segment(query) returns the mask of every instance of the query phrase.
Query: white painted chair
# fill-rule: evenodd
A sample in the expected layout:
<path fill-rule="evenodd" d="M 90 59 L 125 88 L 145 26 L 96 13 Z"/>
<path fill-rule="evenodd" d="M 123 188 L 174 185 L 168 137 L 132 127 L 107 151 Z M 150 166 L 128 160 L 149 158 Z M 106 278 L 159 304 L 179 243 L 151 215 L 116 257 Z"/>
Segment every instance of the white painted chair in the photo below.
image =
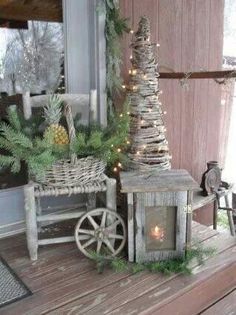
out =
<path fill-rule="evenodd" d="M 81 124 L 87 125 L 90 119 L 91 120 L 97 121 L 97 90 L 91 90 L 89 94 L 61 94 L 59 95 L 61 99 L 71 106 L 73 117 L 78 113 L 82 114 L 81 115 Z M 50 95 L 44 95 L 30 96 L 29 91 L 23 95 L 23 107 L 24 115 L 26 119 L 30 118 L 32 114 L 32 108 L 37 108 L 42 107 L 46 105 L 49 99 Z"/>

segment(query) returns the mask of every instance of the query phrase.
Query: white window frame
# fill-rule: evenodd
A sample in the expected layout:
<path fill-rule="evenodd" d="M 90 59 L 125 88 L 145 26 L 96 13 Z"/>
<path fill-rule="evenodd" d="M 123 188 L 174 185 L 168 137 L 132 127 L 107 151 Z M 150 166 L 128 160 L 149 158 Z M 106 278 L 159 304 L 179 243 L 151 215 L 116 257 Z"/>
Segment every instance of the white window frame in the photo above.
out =
<path fill-rule="evenodd" d="M 63 14 L 64 36 L 64 42 L 65 52 L 64 56 L 65 64 L 65 73 L 66 93 L 74 93 L 89 94 L 90 90 L 95 89 L 97 90 L 98 115 L 98 122 L 106 127 L 107 121 L 106 90 L 106 43 L 104 30 L 105 26 L 105 12 L 99 12 L 96 10 L 99 0 L 63 0 Z"/>

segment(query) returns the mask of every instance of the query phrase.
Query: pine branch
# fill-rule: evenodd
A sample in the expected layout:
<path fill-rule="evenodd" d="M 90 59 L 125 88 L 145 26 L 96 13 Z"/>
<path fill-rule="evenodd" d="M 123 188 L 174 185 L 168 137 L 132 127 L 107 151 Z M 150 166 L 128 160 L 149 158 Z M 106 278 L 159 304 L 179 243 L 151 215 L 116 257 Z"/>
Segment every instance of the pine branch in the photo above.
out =
<path fill-rule="evenodd" d="M 7 118 L 9 122 L 9 123 L 15 130 L 19 132 L 22 128 L 21 124 L 17 110 L 16 105 L 12 105 L 8 107 L 7 112 Z"/>
<path fill-rule="evenodd" d="M 22 128 L 22 133 L 23 133 L 28 137 L 31 139 L 35 136 L 39 136 L 40 134 L 42 137 L 42 134 L 45 128 L 45 124 L 44 119 L 41 115 L 34 115 L 28 119 L 26 120 L 21 112 L 18 113 L 19 118 Z"/>
<path fill-rule="evenodd" d="M 30 157 L 27 161 L 29 174 L 33 175 L 37 178 L 41 178 L 44 174 L 46 170 L 52 166 L 52 165 L 56 160 L 52 153 L 52 151 L 48 150 L 49 151 L 44 151 L 40 154 L 39 155 Z"/>
<path fill-rule="evenodd" d="M 19 173 L 21 168 L 21 161 L 19 159 L 15 158 L 14 159 L 13 163 L 11 167 L 11 172 L 15 173 Z"/>
<path fill-rule="evenodd" d="M 5 150 L 6 151 L 11 152 L 12 147 L 13 143 L 2 137 L 0 137 L 0 148 Z"/>
<path fill-rule="evenodd" d="M 5 137 L 8 141 L 12 142 L 16 145 L 23 146 L 21 147 L 27 148 L 31 148 L 33 147 L 32 142 L 29 138 L 22 133 L 13 129 L 12 127 L 7 124 L 3 122 L 0 125 L 0 132 L 1 132 L 3 137 Z"/>
<path fill-rule="evenodd" d="M 118 162 L 123 164 L 127 164 L 128 160 L 124 153 L 127 146 L 127 141 L 129 126 L 129 117 L 126 105 L 124 113 L 115 115 L 111 124 L 105 129 L 95 124 L 90 127 L 80 126 L 77 125 L 78 130 L 80 130 L 72 146 L 72 152 L 77 154 L 78 157 L 94 156 L 106 162 L 108 166 L 114 167 L 115 163 Z"/>
<path fill-rule="evenodd" d="M 0 166 L 1 168 L 6 167 L 11 167 L 15 161 L 14 157 L 10 156 L 0 155 Z"/>
<path fill-rule="evenodd" d="M 9 118 L 9 125 L 4 122 L 0 123 L 0 147 L 7 153 L 0 156 L 0 164 L 2 167 L 6 167 L 10 168 L 13 173 L 19 172 L 21 168 L 21 163 L 24 162 L 28 166 L 28 170 L 30 174 L 37 176 L 44 173 L 46 169 L 50 167 L 56 160 L 59 155 L 59 151 L 55 153 L 53 150 L 52 138 L 50 134 L 42 139 L 38 137 L 32 140 L 20 130 L 17 129 L 21 126 L 17 112 L 11 111 L 8 116 Z"/>
<path fill-rule="evenodd" d="M 102 145 L 102 132 L 100 131 L 96 131 L 92 132 L 90 137 L 87 143 L 88 146 L 90 146 L 95 149 L 95 150 L 100 148 Z"/>
<path fill-rule="evenodd" d="M 168 275 L 175 273 L 179 273 L 187 275 L 191 274 L 193 267 L 189 264 L 195 259 L 197 259 L 199 265 L 203 264 L 205 259 L 212 256 L 215 252 L 215 249 L 210 247 L 205 248 L 199 243 L 193 248 L 187 251 L 185 256 L 177 258 L 164 260 L 165 261 L 157 261 L 145 263 L 131 263 L 127 262 L 124 258 L 110 256 L 98 254 L 96 252 L 92 252 L 92 259 L 96 262 L 99 273 L 104 271 L 106 266 L 111 267 L 116 272 L 130 271 L 132 273 L 136 273 L 141 272 L 147 270 L 154 273 L 158 272 Z"/>
<path fill-rule="evenodd" d="M 127 23 L 127 19 L 122 18 L 120 12 L 119 7 L 114 0 L 104 0 L 105 4 L 106 12 L 105 35 L 106 39 L 106 85 L 107 98 L 108 116 L 108 120 L 111 121 L 111 119 L 114 115 L 114 93 L 120 91 L 122 86 L 122 79 L 120 75 L 120 66 L 122 62 L 122 54 L 121 49 L 120 40 L 124 33 L 129 32 L 130 30 Z"/>

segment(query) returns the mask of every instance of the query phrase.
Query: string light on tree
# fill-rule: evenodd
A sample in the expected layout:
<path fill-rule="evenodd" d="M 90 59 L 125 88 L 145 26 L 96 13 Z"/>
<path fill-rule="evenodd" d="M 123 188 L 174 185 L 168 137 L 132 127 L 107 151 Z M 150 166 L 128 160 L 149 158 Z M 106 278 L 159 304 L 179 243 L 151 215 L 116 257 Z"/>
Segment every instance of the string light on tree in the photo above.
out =
<path fill-rule="evenodd" d="M 159 88 L 157 65 L 154 53 L 154 48 L 159 47 L 159 44 L 153 44 L 150 40 L 150 22 L 146 17 L 142 17 L 137 31 L 132 37 L 132 54 L 130 59 L 132 64 L 132 68 L 129 72 L 130 76 L 130 83 L 127 87 L 130 104 L 130 151 L 129 155 L 134 168 L 142 170 L 163 170 L 171 168 L 170 161 L 171 157 L 169 153 L 168 144 L 165 135 L 166 129 L 162 117 L 164 113 L 161 107 L 161 103 L 158 96 L 163 93 Z"/>

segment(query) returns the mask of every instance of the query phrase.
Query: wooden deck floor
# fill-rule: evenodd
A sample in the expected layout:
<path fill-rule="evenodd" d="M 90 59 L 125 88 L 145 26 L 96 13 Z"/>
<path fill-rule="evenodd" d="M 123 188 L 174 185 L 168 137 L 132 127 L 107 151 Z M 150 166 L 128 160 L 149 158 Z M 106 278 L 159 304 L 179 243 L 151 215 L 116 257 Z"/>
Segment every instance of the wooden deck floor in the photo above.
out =
<path fill-rule="evenodd" d="M 91 314 L 89 315 L 112 314 L 124 315 L 143 314 L 172 315 L 193 315 L 201 313 L 205 315 L 229 315 L 236 314 L 235 305 L 236 269 L 236 239 L 198 224 L 194 224 L 193 231 L 193 236 L 199 239 L 207 246 L 213 246 L 217 248 L 217 254 L 206 261 L 205 265 L 197 266 L 194 270 L 194 274 L 190 276 L 177 275 L 167 276 L 145 272 L 134 275 L 126 273 L 115 273 L 111 270 L 107 270 L 104 274 L 98 274 L 93 263 L 79 253 L 74 243 L 49 246 L 40 248 L 38 262 L 31 262 L 28 258 L 25 240 L 23 235 L 0 240 L 0 253 L 34 293 L 33 295 L 13 304 L 0 309 L 0 315 L 42 314 L 59 315 L 65 314 L 70 315 Z"/>

